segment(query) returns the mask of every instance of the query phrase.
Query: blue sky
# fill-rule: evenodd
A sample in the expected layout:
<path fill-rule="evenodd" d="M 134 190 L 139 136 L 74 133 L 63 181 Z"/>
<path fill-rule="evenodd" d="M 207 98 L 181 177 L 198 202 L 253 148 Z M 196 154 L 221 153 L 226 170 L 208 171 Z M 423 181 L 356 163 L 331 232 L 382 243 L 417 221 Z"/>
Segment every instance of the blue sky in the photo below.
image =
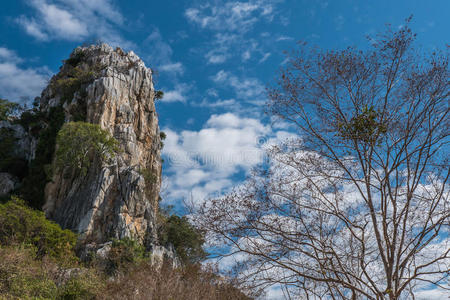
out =
<path fill-rule="evenodd" d="M 274 82 L 278 70 L 286 62 L 282 51 L 293 49 L 297 40 L 303 40 L 323 48 L 342 48 L 348 46 L 369 47 L 365 36 L 383 31 L 385 23 L 391 23 L 395 28 L 401 25 L 408 16 L 414 15 L 412 27 L 418 34 L 418 42 L 425 50 L 442 49 L 449 43 L 450 2 L 446 0 L 430 1 L 358 1 L 354 0 L 330 1 L 247 0 L 233 1 L 46 0 L 3 1 L 0 13 L 0 96 L 15 101 L 28 101 L 38 95 L 52 74 L 56 73 L 61 63 L 75 47 L 85 42 L 100 40 L 135 52 L 144 60 L 147 66 L 157 70 L 156 88 L 165 91 L 165 98 L 157 104 L 160 126 L 167 134 L 164 152 L 164 179 L 162 195 L 165 203 L 179 205 L 185 200 L 200 201 L 206 197 L 218 195 L 239 183 L 251 169 L 262 160 L 261 147 L 268 142 L 284 139 L 292 134 L 282 123 L 272 126 L 269 118 L 263 114 L 266 86 Z"/>

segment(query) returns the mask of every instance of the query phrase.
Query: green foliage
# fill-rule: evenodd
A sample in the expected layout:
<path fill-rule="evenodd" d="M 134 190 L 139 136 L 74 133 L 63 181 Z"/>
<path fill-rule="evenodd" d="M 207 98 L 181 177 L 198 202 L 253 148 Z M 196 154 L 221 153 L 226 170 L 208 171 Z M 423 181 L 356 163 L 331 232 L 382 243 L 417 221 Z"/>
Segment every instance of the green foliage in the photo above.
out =
<path fill-rule="evenodd" d="M 339 133 L 343 137 L 347 139 L 352 139 L 364 142 L 370 144 L 375 144 L 379 139 L 381 135 L 386 133 L 387 129 L 380 119 L 380 114 L 375 110 L 373 106 L 365 106 L 363 110 L 359 114 L 355 116 L 347 123 L 342 123 L 338 124 Z"/>
<path fill-rule="evenodd" d="M 161 131 L 160 134 L 160 138 L 161 140 L 165 140 L 167 136 L 165 132 Z"/>
<path fill-rule="evenodd" d="M 99 76 L 99 72 L 101 68 L 99 65 L 91 69 L 86 70 L 79 67 L 74 67 L 65 73 L 61 73 L 52 81 L 51 85 L 55 92 L 59 93 L 61 96 L 61 100 L 63 103 L 71 101 L 73 98 L 75 93 L 81 90 L 83 86 L 88 84 L 95 80 Z"/>
<path fill-rule="evenodd" d="M 58 290 L 56 299 L 67 300 L 76 300 L 95 299 L 98 292 L 103 285 L 103 283 L 99 277 L 99 276 L 90 270 L 87 270 L 72 277 L 62 286 Z"/>
<path fill-rule="evenodd" d="M 66 267 L 59 264 L 59 260 L 51 259 L 47 258 L 43 259 L 36 259 L 36 255 L 33 249 L 19 246 L 9 246 L 7 247 L 0 247 L 0 288 L 0 299 L 89 299 L 95 299 L 105 284 L 104 278 L 98 275 L 98 270 L 82 268 L 77 265 L 71 265 Z"/>
<path fill-rule="evenodd" d="M 0 121 L 4 121 L 9 119 L 13 114 L 18 112 L 21 108 L 19 104 L 3 99 L 0 98 Z"/>
<path fill-rule="evenodd" d="M 37 137 L 37 135 L 39 131 L 43 117 L 41 112 L 36 109 L 31 109 L 33 110 L 27 110 L 23 112 L 20 116 L 20 118 L 16 120 L 16 123 L 21 125 L 26 131 L 31 131 L 31 135 L 32 134 Z"/>
<path fill-rule="evenodd" d="M 161 150 L 164 146 L 164 142 L 163 142 L 166 138 L 167 137 L 165 132 L 161 131 L 160 134 L 160 138 L 161 142 L 160 140 Z"/>
<path fill-rule="evenodd" d="M 85 60 L 86 56 L 85 52 L 81 50 L 77 50 L 66 60 L 63 62 L 65 63 L 72 66 L 72 67 L 76 67 L 78 64 L 84 60 Z"/>
<path fill-rule="evenodd" d="M 125 238 L 120 240 L 116 239 L 112 240 L 111 250 L 110 250 L 106 259 L 106 272 L 109 274 L 113 274 L 119 271 L 123 271 L 145 259 L 147 254 L 144 247 L 141 244 L 134 240 L 129 238 Z"/>
<path fill-rule="evenodd" d="M 139 173 L 143 176 L 144 179 L 147 186 L 149 187 L 157 182 L 157 177 L 151 169 L 145 168 L 147 169 L 141 169 Z"/>
<path fill-rule="evenodd" d="M 0 247 L 0 276 L 0 299 L 55 299 L 57 292 L 57 285 L 50 278 L 49 270 L 44 267 L 44 262 L 35 260 L 35 253 L 33 249 L 17 247 Z"/>
<path fill-rule="evenodd" d="M 205 241 L 203 233 L 196 229 L 188 220 L 185 216 L 181 217 L 174 215 L 166 216 L 162 215 L 159 235 L 161 244 L 166 246 L 173 245 L 177 254 L 183 263 L 188 264 L 193 264 L 201 261 L 206 258 L 207 254 L 202 247 Z"/>
<path fill-rule="evenodd" d="M 61 169 L 67 166 L 77 169 L 83 174 L 86 174 L 91 164 L 91 162 L 94 156 L 98 157 L 102 160 L 112 157 L 119 151 L 118 143 L 107 131 L 102 129 L 99 125 L 82 122 L 71 122 L 63 125 L 57 137 L 57 144 L 58 146 L 55 155 L 56 168 Z"/>
<path fill-rule="evenodd" d="M 16 197 L 12 197 L 11 200 L 4 204 L 0 204 L 0 245 L 22 244 L 35 249 L 37 257 L 49 256 L 62 259 L 74 258 L 73 253 L 77 238 L 75 234 L 69 230 L 62 230 L 59 225 L 46 219 L 43 212 L 35 210 L 27 206 L 24 201 Z"/>
<path fill-rule="evenodd" d="M 156 90 L 158 91 L 155 91 L 155 97 L 154 95 L 155 100 L 158 100 L 163 98 L 164 96 L 164 92 L 160 90 Z"/>

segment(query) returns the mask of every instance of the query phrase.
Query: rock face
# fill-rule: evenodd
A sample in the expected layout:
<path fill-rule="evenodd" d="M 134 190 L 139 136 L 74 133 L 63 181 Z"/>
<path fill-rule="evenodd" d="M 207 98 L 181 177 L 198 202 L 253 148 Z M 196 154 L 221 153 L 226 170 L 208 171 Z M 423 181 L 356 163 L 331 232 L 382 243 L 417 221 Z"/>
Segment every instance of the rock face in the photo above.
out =
<path fill-rule="evenodd" d="M 0 174 L 0 197 L 5 196 L 15 189 L 18 186 L 19 182 L 18 178 L 8 173 L 3 172 L 1 173 Z"/>
<path fill-rule="evenodd" d="M 104 243 L 113 238 L 122 238 L 129 237 L 138 240 L 149 246 L 156 240 L 156 218 L 161 180 L 161 162 L 160 153 L 161 145 L 157 115 L 155 111 L 154 99 L 155 93 L 152 81 L 152 73 L 133 52 L 125 53 L 119 48 L 114 49 L 106 44 L 75 49 L 70 58 L 61 69 L 59 74 L 55 75 L 50 84 L 43 92 L 40 101 L 41 112 L 48 112 L 53 107 L 63 106 L 66 122 L 80 119 L 80 115 L 85 122 L 98 124 L 118 140 L 121 150 L 108 164 L 95 159 L 85 176 L 64 172 L 53 174 L 52 181 L 45 186 L 45 204 L 43 208 L 47 216 L 61 225 L 80 234 L 81 242 L 99 244 Z M 71 77 L 75 68 L 85 75 L 95 69 L 95 76 L 88 82 L 83 82 L 70 98 L 56 87 L 58 80 Z"/>
<path fill-rule="evenodd" d="M 0 130 L 6 130 L 10 131 L 15 140 L 14 153 L 11 154 L 16 157 L 21 158 L 29 162 L 34 158 L 36 147 L 37 142 L 36 138 L 31 135 L 27 132 L 25 130 L 22 126 L 18 124 L 14 124 L 8 121 L 0 121 Z M 1 137 L 0 140 L 1 143 Z"/>

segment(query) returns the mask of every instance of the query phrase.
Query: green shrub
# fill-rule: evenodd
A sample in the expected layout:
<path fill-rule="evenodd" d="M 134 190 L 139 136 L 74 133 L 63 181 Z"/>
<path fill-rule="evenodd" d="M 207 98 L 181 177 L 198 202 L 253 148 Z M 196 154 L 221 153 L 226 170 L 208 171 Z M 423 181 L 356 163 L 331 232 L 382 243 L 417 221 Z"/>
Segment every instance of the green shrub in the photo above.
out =
<path fill-rule="evenodd" d="M 114 239 L 112 242 L 111 248 L 106 259 L 105 271 L 109 274 L 113 274 L 119 271 L 126 271 L 129 267 L 134 265 L 144 260 L 147 256 L 145 249 L 141 244 L 134 240 L 129 238 L 125 238 L 120 240 Z"/>
<path fill-rule="evenodd" d="M 84 60 L 85 60 L 86 56 L 85 52 L 81 50 L 76 50 L 78 51 L 74 51 L 74 53 L 66 60 L 63 62 L 65 63 L 72 66 L 72 67 L 76 67 L 78 64 Z"/>
<path fill-rule="evenodd" d="M 0 97 L 0 121 L 8 120 L 11 116 L 18 112 L 21 108 L 22 107 L 18 104 L 13 102 L 11 102 L 5 99 L 1 99 Z"/>
<path fill-rule="evenodd" d="M 61 96 L 62 103 L 69 102 L 72 100 L 76 92 L 81 92 L 88 84 L 92 83 L 95 79 L 99 77 L 100 71 L 103 67 L 99 65 L 95 65 L 90 69 L 84 69 L 77 66 L 71 68 L 64 72 L 62 72 L 52 79 L 51 86 L 53 90 Z"/>
<path fill-rule="evenodd" d="M 154 95 L 155 100 L 158 100 L 163 98 L 164 96 L 164 92 L 160 90 L 156 90 L 158 91 L 155 91 L 155 97 Z"/>
<path fill-rule="evenodd" d="M 160 134 L 160 148 L 162 149 L 164 146 L 164 142 L 163 142 L 166 138 L 167 137 L 165 132 L 161 131 Z"/>
<path fill-rule="evenodd" d="M 167 246 L 171 244 L 175 249 L 178 256 L 184 264 L 193 264 L 201 261 L 205 259 L 207 255 L 203 248 L 203 245 L 205 241 L 203 233 L 199 231 L 191 224 L 185 216 L 181 217 L 174 215 L 169 216 L 161 216 L 161 222 L 159 230 L 160 244 Z"/>
<path fill-rule="evenodd" d="M 82 122 L 71 122 L 63 125 L 57 137 L 57 143 L 58 145 L 55 160 L 55 167 L 58 169 L 62 169 L 67 166 L 71 167 L 82 172 L 82 174 L 86 174 L 90 166 L 94 156 L 104 160 L 114 156 L 119 150 L 118 143 L 107 131 L 102 129 L 99 125 Z"/>
<path fill-rule="evenodd" d="M 10 201 L 0 205 L 0 245 L 8 245 L 21 244 L 35 249 L 37 257 L 51 256 L 52 257 L 67 260 L 76 260 L 74 256 L 74 249 L 77 238 L 75 234 L 69 230 L 62 230 L 59 225 L 46 219 L 43 212 L 35 210 L 27 206 L 24 201 L 16 197 L 12 197 Z"/>
<path fill-rule="evenodd" d="M 96 299 L 96 296 L 103 285 L 101 278 L 96 274 L 94 270 L 82 270 L 78 275 L 73 276 L 63 285 L 58 289 L 56 299 L 75 300 Z"/>
<path fill-rule="evenodd" d="M 153 169 L 146 168 L 145 169 L 141 169 L 139 172 L 143 177 L 145 181 L 146 185 L 151 186 L 151 185 L 156 183 L 157 181 L 157 175 L 155 175 L 154 171 L 151 170 Z"/>
<path fill-rule="evenodd" d="M 43 118 L 42 114 L 39 110 L 35 109 L 30 109 L 32 110 L 27 110 L 23 112 L 20 116 L 20 118 L 15 121 L 16 123 L 21 125 L 26 131 L 31 131 L 31 135 L 32 134 L 37 137 L 36 133 L 38 133 L 41 126 L 41 122 Z"/>
<path fill-rule="evenodd" d="M 165 132 L 161 131 L 160 134 L 160 138 L 161 140 L 165 140 L 167 136 Z"/>
<path fill-rule="evenodd" d="M 98 274 L 97 270 L 70 266 L 66 268 L 60 264 L 61 260 L 49 259 L 36 259 L 36 254 L 33 249 L 19 246 L 10 246 L 6 247 L 0 247 L 0 290 L 0 299 L 94 299 L 105 283 L 103 278 Z"/>
<path fill-rule="evenodd" d="M 57 292 L 57 287 L 55 283 L 51 278 L 50 273 L 56 266 L 47 261 L 38 261 L 34 259 L 35 253 L 32 249 L 16 247 L 0 247 L 0 299 L 15 299 L 55 299 Z"/>

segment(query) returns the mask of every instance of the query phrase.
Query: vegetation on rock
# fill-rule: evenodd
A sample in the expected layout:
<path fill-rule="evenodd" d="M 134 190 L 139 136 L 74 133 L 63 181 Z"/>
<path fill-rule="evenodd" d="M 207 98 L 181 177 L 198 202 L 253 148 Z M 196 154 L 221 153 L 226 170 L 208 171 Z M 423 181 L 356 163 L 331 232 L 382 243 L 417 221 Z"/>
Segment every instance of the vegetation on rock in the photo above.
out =
<path fill-rule="evenodd" d="M 5 121 L 9 119 L 9 118 L 20 110 L 20 105 L 16 103 L 8 101 L 8 100 L 0 98 L 0 121 Z"/>
<path fill-rule="evenodd" d="M 203 261 L 207 256 L 207 254 L 203 248 L 204 241 L 204 234 L 193 226 L 185 216 L 181 217 L 175 214 L 169 214 L 170 210 L 169 208 L 169 212 L 164 212 L 160 213 L 160 224 L 158 236 L 161 244 L 165 246 L 172 245 L 180 259 L 185 264 L 194 264 Z"/>
<path fill-rule="evenodd" d="M 16 197 L 12 197 L 10 201 L 0 205 L 0 245 L 20 245 L 35 250 L 35 254 L 39 257 L 49 256 L 60 259 L 66 259 L 70 257 L 74 258 L 73 253 L 77 237 L 71 230 L 62 230 L 59 225 L 45 218 L 44 213 L 33 209 L 27 206 L 24 201 Z"/>
<path fill-rule="evenodd" d="M 99 125 L 82 122 L 70 122 L 63 125 L 57 136 L 57 149 L 55 155 L 55 164 L 56 168 L 61 170 L 66 167 L 71 167 L 81 172 L 81 174 L 85 175 L 90 167 L 94 157 L 96 157 L 103 161 L 114 156 L 119 151 L 118 142 L 107 131 L 102 129 Z"/>

